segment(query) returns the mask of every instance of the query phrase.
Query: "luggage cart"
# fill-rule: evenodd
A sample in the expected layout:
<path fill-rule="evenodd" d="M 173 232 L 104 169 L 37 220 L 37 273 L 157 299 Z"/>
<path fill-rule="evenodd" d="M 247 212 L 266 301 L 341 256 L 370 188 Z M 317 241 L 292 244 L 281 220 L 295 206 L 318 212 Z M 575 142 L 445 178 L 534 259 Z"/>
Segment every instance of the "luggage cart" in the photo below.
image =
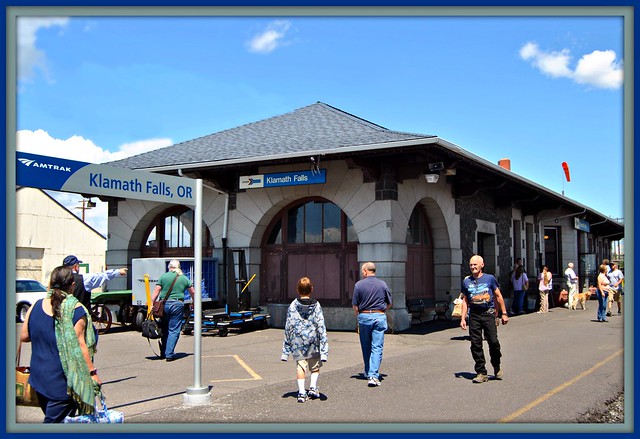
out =
<path fill-rule="evenodd" d="M 225 308 L 211 309 L 202 311 L 202 333 L 217 331 L 221 337 L 226 337 L 231 329 L 240 331 L 251 327 L 259 329 L 264 329 L 268 327 L 269 314 L 263 313 L 261 308 L 250 308 L 250 295 L 247 289 L 256 276 L 255 273 L 248 281 L 244 250 L 240 249 L 228 249 L 228 257 L 231 262 L 228 266 L 228 277 L 230 286 L 226 299 Z M 186 335 L 192 334 L 195 326 L 193 311 L 187 315 L 181 332 Z M 234 253 L 238 253 L 238 278 L 236 278 Z"/>
<path fill-rule="evenodd" d="M 264 329 L 268 327 L 268 319 L 271 315 L 261 313 L 259 308 L 247 311 L 229 312 L 227 307 L 220 309 L 215 309 L 203 311 L 202 316 L 202 333 L 213 333 L 217 330 L 217 334 L 223 337 L 227 336 L 230 330 L 236 330 L 241 331 L 252 327 L 258 329 Z M 183 334 L 188 335 L 193 334 L 194 324 L 194 314 L 190 313 L 189 317 L 185 322 L 182 330 Z"/>

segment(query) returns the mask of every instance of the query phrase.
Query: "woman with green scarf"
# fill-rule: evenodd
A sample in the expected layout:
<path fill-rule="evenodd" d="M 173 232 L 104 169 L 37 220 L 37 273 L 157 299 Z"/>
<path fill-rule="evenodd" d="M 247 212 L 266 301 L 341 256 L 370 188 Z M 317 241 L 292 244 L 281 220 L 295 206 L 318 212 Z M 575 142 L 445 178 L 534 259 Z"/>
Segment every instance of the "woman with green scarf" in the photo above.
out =
<path fill-rule="evenodd" d="M 73 296 L 74 280 L 70 267 L 56 267 L 51 274 L 48 296 L 34 303 L 29 310 L 21 329 L 21 342 L 32 342 L 29 383 L 36 390 L 40 406 L 45 416 L 44 423 L 61 423 L 66 416 L 73 416 L 77 414 L 93 414 L 95 410 L 95 397 L 100 394 L 101 381 L 93 364 L 93 357 L 95 353 L 96 338 L 89 311 Z"/>

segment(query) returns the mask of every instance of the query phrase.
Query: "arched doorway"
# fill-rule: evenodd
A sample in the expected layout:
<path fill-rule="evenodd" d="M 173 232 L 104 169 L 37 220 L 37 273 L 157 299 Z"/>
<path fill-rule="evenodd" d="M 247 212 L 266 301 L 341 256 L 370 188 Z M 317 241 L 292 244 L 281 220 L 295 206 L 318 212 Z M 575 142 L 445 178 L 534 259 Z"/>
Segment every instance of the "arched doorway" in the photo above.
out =
<path fill-rule="evenodd" d="M 296 284 L 300 277 L 308 276 L 314 284 L 314 297 L 327 305 L 341 306 L 350 305 L 353 287 L 359 276 L 357 256 L 357 237 L 352 222 L 337 205 L 319 197 L 315 197 L 296 201 L 279 212 L 267 228 L 262 242 L 261 297 L 266 303 L 287 303 L 297 296 Z"/>
<path fill-rule="evenodd" d="M 165 210 L 155 217 L 144 233 L 140 249 L 140 253 L 142 258 L 167 257 L 193 257 L 194 251 L 193 235 L 194 211 L 184 206 L 175 206 Z M 213 241 L 208 228 L 203 222 L 203 240 L 202 245 L 203 257 L 210 257 L 213 252 Z"/>
<path fill-rule="evenodd" d="M 407 258 L 405 276 L 406 299 L 435 299 L 434 275 L 433 240 L 430 226 L 426 215 L 422 206 L 419 203 L 414 209 L 409 220 L 406 237 L 407 251 Z"/>

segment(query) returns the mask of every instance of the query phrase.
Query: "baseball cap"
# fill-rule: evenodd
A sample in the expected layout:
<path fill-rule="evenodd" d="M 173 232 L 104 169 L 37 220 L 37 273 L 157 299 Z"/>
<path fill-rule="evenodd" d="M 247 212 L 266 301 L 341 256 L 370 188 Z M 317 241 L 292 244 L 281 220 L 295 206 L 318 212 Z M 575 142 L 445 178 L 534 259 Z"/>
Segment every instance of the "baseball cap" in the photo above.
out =
<path fill-rule="evenodd" d="M 70 256 L 65 257 L 63 261 L 63 266 L 72 266 L 79 263 L 82 263 L 82 261 L 77 258 L 77 257 L 73 255 L 68 255 Z"/>

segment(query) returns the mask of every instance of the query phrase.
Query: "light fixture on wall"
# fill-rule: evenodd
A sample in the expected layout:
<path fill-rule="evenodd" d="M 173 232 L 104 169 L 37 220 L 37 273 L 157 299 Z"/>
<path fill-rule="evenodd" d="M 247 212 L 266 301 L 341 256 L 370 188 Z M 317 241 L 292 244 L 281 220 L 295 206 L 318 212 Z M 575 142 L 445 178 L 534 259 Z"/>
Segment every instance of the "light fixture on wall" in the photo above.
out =
<path fill-rule="evenodd" d="M 434 162 L 428 164 L 428 171 L 425 171 L 425 178 L 428 183 L 436 184 L 439 180 L 440 172 L 444 169 L 444 162 Z"/>
<path fill-rule="evenodd" d="M 439 179 L 439 173 L 426 173 L 425 176 L 426 181 L 429 183 L 437 183 Z"/>

